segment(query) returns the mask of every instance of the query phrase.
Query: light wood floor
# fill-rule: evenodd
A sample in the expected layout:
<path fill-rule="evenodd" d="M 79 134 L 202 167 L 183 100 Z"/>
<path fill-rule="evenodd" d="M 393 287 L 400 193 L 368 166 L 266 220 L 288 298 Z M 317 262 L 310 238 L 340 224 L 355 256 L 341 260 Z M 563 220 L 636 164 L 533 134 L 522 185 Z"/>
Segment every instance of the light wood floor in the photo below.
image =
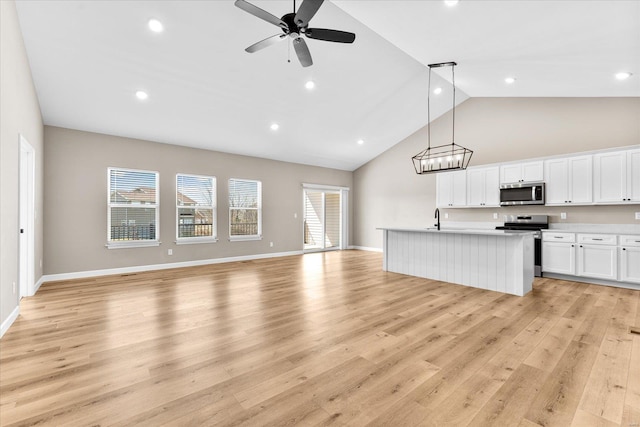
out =
<path fill-rule="evenodd" d="M 345 251 L 44 284 L 35 297 L 22 300 L 21 315 L 0 342 L 0 425 L 29 425 L 152 425 L 196 426 L 201 425 L 262 425 L 507 426 L 640 426 L 640 335 L 628 334 L 629 325 L 640 325 L 640 291 L 537 278 L 533 292 L 523 298 L 380 271 L 382 255 L 358 251 Z"/>

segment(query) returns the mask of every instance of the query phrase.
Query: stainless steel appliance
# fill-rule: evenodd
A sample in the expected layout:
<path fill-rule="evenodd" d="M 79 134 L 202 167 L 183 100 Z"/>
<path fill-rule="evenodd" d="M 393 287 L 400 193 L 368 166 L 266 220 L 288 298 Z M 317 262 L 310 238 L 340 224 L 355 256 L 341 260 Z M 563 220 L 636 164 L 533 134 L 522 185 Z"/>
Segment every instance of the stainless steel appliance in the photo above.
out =
<path fill-rule="evenodd" d="M 522 182 L 522 183 L 504 184 L 500 186 L 500 206 L 521 205 L 545 205 L 545 183 L 541 182 L 531 183 Z"/>
<path fill-rule="evenodd" d="M 506 215 L 504 225 L 496 227 L 496 229 L 503 230 L 535 231 L 534 240 L 534 274 L 537 278 L 542 276 L 542 237 L 541 230 L 549 228 L 548 221 L 548 215 Z"/>

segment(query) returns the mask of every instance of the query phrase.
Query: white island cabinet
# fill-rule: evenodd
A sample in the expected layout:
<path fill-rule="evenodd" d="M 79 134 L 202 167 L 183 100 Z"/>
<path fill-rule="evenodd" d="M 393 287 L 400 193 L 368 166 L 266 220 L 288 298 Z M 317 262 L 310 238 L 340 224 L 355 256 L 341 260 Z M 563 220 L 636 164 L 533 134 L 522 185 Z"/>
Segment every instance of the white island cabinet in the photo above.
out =
<path fill-rule="evenodd" d="M 392 228 L 380 228 L 383 232 L 383 270 L 420 277 L 521 296 L 531 291 L 534 277 L 534 233 L 497 230 L 471 230 L 449 229 L 440 230 L 430 229 Z"/>

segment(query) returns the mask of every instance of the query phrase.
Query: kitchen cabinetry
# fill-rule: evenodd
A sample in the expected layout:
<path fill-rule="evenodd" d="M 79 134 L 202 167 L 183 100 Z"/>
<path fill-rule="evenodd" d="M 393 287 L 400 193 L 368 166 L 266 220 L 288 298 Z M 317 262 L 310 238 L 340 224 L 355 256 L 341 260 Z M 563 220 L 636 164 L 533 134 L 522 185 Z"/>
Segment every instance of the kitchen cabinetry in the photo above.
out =
<path fill-rule="evenodd" d="M 640 284 L 640 236 L 620 236 L 619 261 L 620 259 L 620 273 L 619 280 L 626 282 Z"/>
<path fill-rule="evenodd" d="M 592 168 L 593 156 L 587 155 L 567 158 L 552 159 L 544 161 L 544 174 L 546 185 L 546 205 L 552 205 L 581 204 L 591 204 L 593 200 L 592 181 Z"/>
<path fill-rule="evenodd" d="M 619 151 L 596 154 L 593 156 L 594 162 L 594 202 L 607 204 L 616 203 L 640 202 L 640 149 L 633 150 Z"/>
<path fill-rule="evenodd" d="M 500 166 L 500 183 L 504 184 L 522 182 L 538 182 L 543 181 L 544 175 L 543 161 L 536 161 L 532 162 L 509 164 Z"/>
<path fill-rule="evenodd" d="M 575 275 L 575 235 L 571 233 L 544 232 L 543 235 L 542 249 L 543 253 L 542 260 L 542 272 L 548 272 L 569 275 Z"/>
<path fill-rule="evenodd" d="M 466 205 L 466 171 L 460 171 L 441 173 L 437 174 L 436 183 L 436 191 L 437 207 L 461 207 Z"/>
<path fill-rule="evenodd" d="M 482 168 L 468 169 L 466 178 L 467 180 L 467 206 L 477 207 L 484 206 L 499 206 L 500 202 L 499 183 L 499 167 L 491 167 L 489 168 Z"/>
<path fill-rule="evenodd" d="M 617 280 L 617 236 L 613 235 L 587 234 L 578 234 L 578 262 L 577 275 L 579 276 L 610 280 Z"/>

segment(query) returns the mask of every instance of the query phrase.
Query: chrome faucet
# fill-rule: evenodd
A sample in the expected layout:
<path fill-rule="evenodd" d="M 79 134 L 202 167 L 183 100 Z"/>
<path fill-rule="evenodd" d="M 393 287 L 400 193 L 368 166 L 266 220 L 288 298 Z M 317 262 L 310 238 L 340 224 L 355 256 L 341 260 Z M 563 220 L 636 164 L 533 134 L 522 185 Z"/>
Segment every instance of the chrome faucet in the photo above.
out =
<path fill-rule="evenodd" d="M 435 211 L 435 218 L 437 219 L 437 223 L 435 224 L 434 224 L 437 228 L 437 230 L 440 230 L 440 215 L 439 208 L 436 208 Z"/>

